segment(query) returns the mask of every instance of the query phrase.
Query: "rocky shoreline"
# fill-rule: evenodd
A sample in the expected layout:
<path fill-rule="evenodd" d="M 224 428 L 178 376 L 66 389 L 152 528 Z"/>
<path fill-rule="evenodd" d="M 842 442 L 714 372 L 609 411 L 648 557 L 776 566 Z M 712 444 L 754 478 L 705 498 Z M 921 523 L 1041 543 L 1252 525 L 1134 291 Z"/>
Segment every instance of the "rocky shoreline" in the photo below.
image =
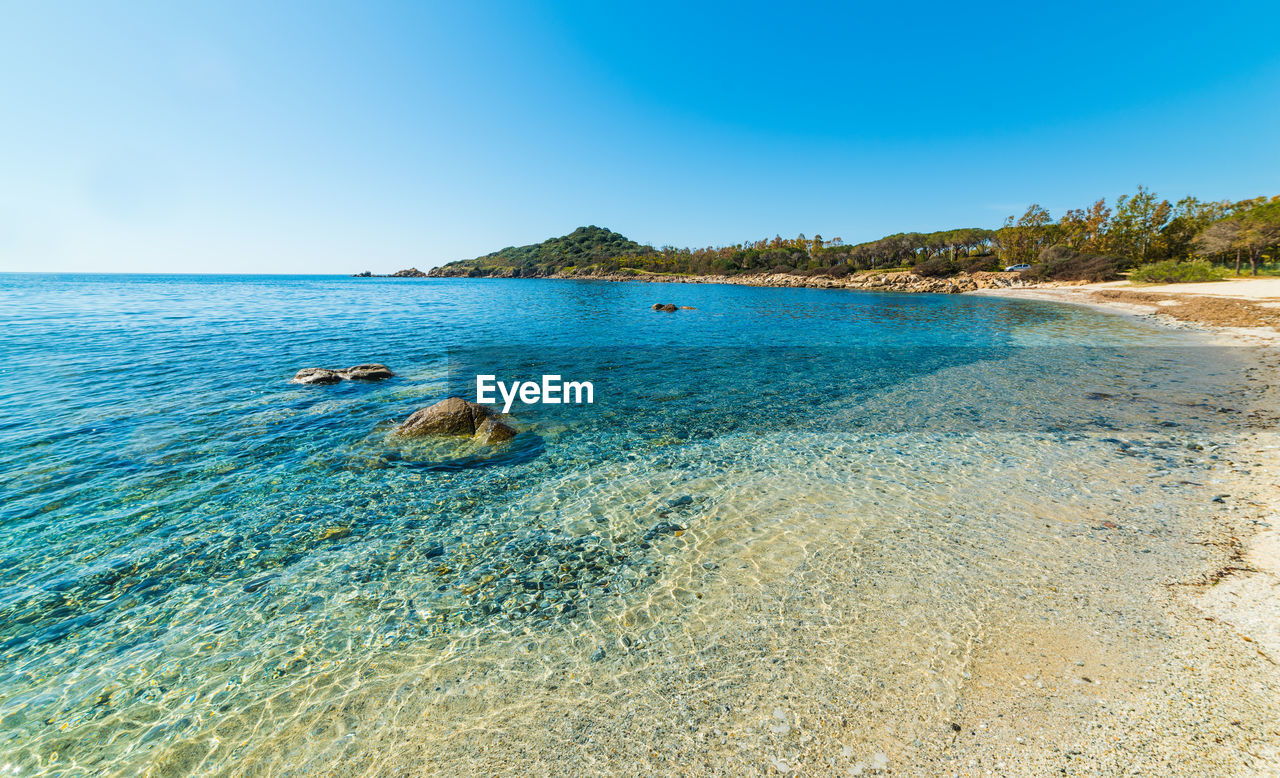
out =
<path fill-rule="evenodd" d="M 770 273 L 735 275 L 707 275 L 635 274 L 621 273 L 587 274 L 560 273 L 532 276 L 519 275 L 511 272 L 474 277 L 464 270 L 453 270 L 447 267 L 437 267 L 426 273 L 415 269 L 403 270 L 389 276 L 359 276 L 364 277 L 419 277 L 452 278 L 480 277 L 493 278 L 543 278 L 559 280 L 582 280 L 620 282 L 708 284 L 724 284 L 765 287 L 872 290 L 917 293 L 961 293 L 984 289 L 1020 288 L 1033 285 L 1022 279 L 1020 273 L 982 272 L 945 277 L 924 276 L 908 271 L 863 272 L 840 277 L 820 275 L 808 276 L 785 273 Z"/>

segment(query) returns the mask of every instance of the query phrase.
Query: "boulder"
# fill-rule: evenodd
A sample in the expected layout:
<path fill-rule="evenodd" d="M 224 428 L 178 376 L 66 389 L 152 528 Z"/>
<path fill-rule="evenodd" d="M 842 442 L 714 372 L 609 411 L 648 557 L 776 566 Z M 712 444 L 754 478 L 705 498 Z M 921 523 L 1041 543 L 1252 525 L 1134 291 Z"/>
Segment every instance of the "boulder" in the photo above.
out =
<path fill-rule="evenodd" d="M 353 380 L 378 380 L 393 377 L 394 373 L 385 365 L 375 363 L 358 365 L 338 371 L 342 378 Z"/>
<path fill-rule="evenodd" d="M 318 384 L 331 384 L 341 382 L 342 376 L 336 371 L 323 368 L 305 368 L 297 372 L 291 382 L 292 383 L 307 385 Z"/>
<path fill-rule="evenodd" d="M 490 445 L 512 439 L 517 433 L 513 428 L 501 421 L 498 414 L 486 406 L 469 402 L 460 397 L 450 397 L 410 415 L 396 430 L 398 434 L 410 437 L 437 436 L 473 436 L 483 443 Z"/>
<path fill-rule="evenodd" d="M 483 421 L 476 431 L 474 437 L 486 445 L 492 445 L 510 440 L 517 434 L 514 429 L 496 418 L 491 416 Z"/>
<path fill-rule="evenodd" d="M 337 370 L 322 368 L 306 368 L 298 371 L 290 382 L 303 385 L 324 384 L 333 384 L 345 380 L 376 380 L 393 377 L 394 373 L 386 366 L 381 364 L 372 363 L 357 365 L 349 368 Z"/>

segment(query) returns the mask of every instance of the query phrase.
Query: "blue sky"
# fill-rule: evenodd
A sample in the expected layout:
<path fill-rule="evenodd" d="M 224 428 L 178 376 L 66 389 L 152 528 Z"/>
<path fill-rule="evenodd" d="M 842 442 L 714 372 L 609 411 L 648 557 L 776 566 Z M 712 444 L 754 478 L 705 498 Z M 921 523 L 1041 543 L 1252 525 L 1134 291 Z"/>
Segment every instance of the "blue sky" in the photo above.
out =
<path fill-rule="evenodd" d="M 1280 193 L 1280 5 L 1273 2 L 895 4 L 503 2 L 0 2 L 0 270 L 337 273 L 430 266 L 599 224 L 646 243 L 703 246 L 801 232 L 858 241 L 900 231 L 991 225 L 1037 201 L 1055 213 L 1146 185 L 1166 197 L 1236 198 Z"/>

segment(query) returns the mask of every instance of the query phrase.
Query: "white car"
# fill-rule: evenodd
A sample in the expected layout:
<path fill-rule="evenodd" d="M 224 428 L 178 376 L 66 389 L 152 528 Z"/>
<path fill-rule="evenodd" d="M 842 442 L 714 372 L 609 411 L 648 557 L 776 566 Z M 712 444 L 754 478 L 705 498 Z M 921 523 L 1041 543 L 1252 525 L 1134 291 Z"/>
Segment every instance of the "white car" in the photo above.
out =
<path fill-rule="evenodd" d="M 1005 272 L 1019 272 L 1031 269 L 1031 265 L 1027 264 L 1017 264 L 1015 265 L 1008 266 L 1005 268 Z"/>

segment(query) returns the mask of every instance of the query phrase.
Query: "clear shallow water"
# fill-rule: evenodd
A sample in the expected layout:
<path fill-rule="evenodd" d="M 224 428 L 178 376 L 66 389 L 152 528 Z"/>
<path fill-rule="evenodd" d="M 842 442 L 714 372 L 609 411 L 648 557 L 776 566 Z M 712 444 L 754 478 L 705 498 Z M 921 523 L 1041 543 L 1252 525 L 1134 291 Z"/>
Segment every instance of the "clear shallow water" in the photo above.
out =
<path fill-rule="evenodd" d="M 428 754 L 467 764 L 454 733 L 509 735 L 522 694 L 545 711 L 587 704 L 552 677 L 604 674 L 623 695 L 664 677 L 707 644 L 780 629 L 751 615 L 766 601 L 841 633 L 839 664 L 872 678 L 848 696 L 947 701 L 972 638 L 990 626 L 992 604 L 1065 562 L 1055 521 L 1096 521 L 1100 504 L 1123 502 L 1155 533 L 1169 532 L 1193 497 L 1184 477 L 1197 464 L 1191 448 L 1224 433 L 1219 404 L 1233 377 L 1231 358 L 1129 320 L 1065 306 L 984 298 L 714 286 L 528 281 L 233 277 L 0 276 L 0 469 L 0 758 L 24 771 L 202 773 L 316 768 L 336 759 L 396 768 L 397 738 L 410 733 Z M 476 372 L 529 379 L 547 372 L 596 383 L 596 405 L 516 407 L 521 437 L 501 450 L 390 439 L 395 422 L 452 392 L 470 397 Z M 387 382 L 299 388 L 286 382 L 299 367 L 385 362 L 399 374 Z M 698 309 L 666 315 L 648 307 L 667 300 Z M 888 688 L 873 668 L 904 663 Z M 461 678 L 486 694 L 460 705 Z"/>

